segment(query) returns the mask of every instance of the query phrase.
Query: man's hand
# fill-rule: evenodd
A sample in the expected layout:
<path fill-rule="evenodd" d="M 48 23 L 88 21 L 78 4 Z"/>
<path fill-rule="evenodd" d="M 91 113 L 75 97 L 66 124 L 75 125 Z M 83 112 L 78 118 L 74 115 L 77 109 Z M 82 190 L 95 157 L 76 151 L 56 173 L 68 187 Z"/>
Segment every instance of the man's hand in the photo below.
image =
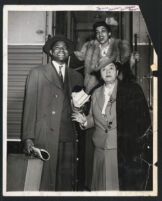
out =
<path fill-rule="evenodd" d="M 32 148 L 34 145 L 33 141 L 31 140 L 33 139 L 26 139 L 24 142 L 24 152 L 27 154 L 31 154 L 31 153 L 33 149 Z"/>

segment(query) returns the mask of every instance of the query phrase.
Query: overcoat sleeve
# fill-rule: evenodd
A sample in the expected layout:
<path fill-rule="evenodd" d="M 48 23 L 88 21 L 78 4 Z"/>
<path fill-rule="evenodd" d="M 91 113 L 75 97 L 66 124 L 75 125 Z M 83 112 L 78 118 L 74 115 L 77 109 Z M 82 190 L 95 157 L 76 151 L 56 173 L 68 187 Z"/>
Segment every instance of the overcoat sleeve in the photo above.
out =
<path fill-rule="evenodd" d="M 35 69 L 31 71 L 27 78 L 26 87 L 25 99 L 24 108 L 23 126 L 23 131 L 22 140 L 29 139 L 34 139 L 35 131 L 36 116 L 37 104 L 37 97 L 38 79 L 38 71 L 36 71 Z"/>

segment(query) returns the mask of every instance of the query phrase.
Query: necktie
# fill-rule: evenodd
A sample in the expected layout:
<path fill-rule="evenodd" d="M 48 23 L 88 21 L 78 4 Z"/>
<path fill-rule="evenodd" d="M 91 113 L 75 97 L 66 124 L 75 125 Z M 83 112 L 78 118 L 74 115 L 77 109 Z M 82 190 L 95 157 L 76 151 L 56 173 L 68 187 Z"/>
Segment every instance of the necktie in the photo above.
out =
<path fill-rule="evenodd" d="M 62 71 L 61 70 L 63 66 L 59 66 L 59 74 L 62 84 L 63 82 L 63 78 Z"/>

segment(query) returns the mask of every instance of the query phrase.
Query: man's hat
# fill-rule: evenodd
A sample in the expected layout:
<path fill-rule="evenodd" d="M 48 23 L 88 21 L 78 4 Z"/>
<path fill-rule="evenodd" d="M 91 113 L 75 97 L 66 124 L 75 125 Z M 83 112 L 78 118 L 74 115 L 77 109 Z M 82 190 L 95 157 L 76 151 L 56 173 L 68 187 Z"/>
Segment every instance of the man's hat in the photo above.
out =
<path fill-rule="evenodd" d="M 72 41 L 68 39 L 63 35 L 57 35 L 53 37 L 49 39 L 48 39 L 43 47 L 43 51 L 47 54 L 50 55 L 50 49 L 51 51 L 53 47 L 56 42 L 61 41 L 65 42 L 65 43 L 67 46 L 69 53 L 69 55 L 73 53 L 74 51 L 74 45 Z"/>

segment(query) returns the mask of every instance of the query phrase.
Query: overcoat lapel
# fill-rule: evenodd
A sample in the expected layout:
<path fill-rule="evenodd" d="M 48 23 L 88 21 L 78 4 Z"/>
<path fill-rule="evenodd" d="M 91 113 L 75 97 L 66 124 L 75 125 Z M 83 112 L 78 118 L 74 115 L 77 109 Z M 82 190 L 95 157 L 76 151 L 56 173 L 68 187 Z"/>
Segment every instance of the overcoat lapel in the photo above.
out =
<path fill-rule="evenodd" d="M 99 91 L 96 97 L 96 100 L 99 107 L 101 111 L 102 111 L 102 110 L 104 103 L 104 86 L 102 86 Z"/>
<path fill-rule="evenodd" d="M 122 120 L 123 122 L 123 116 L 125 104 L 122 103 L 125 102 L 126 97 L 125 96 L 123 93 L 122 82 L 118 80 L 117 90 L 116 101 L 116 110 L 117 126 L 117 131 L 118 137 L 123 133 L 119 131 L 122 130 L 123 125 Z M 119 144 L 119 140 L 118 138 L 118 142 Z"/>
<path fill-rule="evenodd" d="M 50 83 L 55 85 L 59 88 L 62 89 L 63 86 L 62 85 L 61 81 L 57 72 L 54 66 L 52 66 L 54 65 L 50 63 L 46 65 L 44 72 L 45 77 L 47 78 Z"/>
<path fill-rule="evenodd" d="M 120 80 L 118 80 L 117 89 L 116 100 L 117 110 L 116 108 L 117 112 L 117 116 L 119 114 L 122 108 L 121 109 L 123 100 L 122 89 L 122 85 Z"/>
<path fill-rule="evenodd" d="M 68 95 L 70 98 L 71 100 L 72 88 L 72 73 L 68 66 L 66 66 L 65 71 L 65 80 L 68 87 L 67 86 L 68 90 Z"/>

